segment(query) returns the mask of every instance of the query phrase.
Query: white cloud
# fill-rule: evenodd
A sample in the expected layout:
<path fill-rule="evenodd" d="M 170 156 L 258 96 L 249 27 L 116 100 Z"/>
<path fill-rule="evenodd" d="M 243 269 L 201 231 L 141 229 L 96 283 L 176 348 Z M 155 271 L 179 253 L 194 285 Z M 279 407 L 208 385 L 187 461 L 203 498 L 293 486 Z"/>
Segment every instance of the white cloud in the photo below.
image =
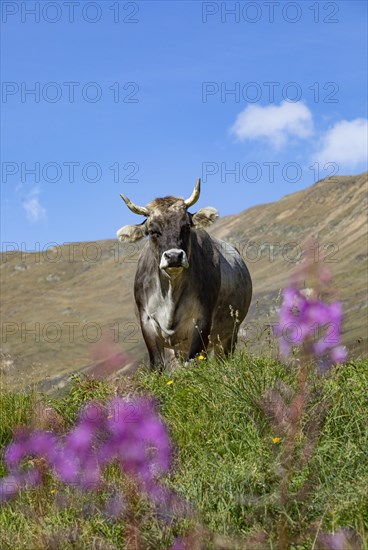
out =
<path fill-rule="evenodd" d="M 304 103 L 292 103 L 284 101 L 278 106 L 274 105 L 265 106 L 251 105 L 246 107 L 237 117 L 235 122 L 230 131 L 237 136 L 240 141 L 248 139 L 262 139 L 268 141 L 274 148 L 279 149 L 285 146 L 291 137 L 296 137 L 305 139 L 312 135 L 313 131 L 313 125 L 312 114 L 308 108 Z"/>
<path fill-rule="evenodd" d="M 315 159 L 321 163 L 334 162 L 346 168 L 354 168 L 360 164 L 367 162 L 368 139 L 368 119 L 358 118 L 350 121 L 344 120 L 336 122 L 333 127 L 324 134 L 321 138 L 318 151 Z"/>
<path fill-rule="evenodd" d="M 36 222 L 45 217 L 46 211 L 40 204 L 38 195 L 40 194 L 40 190 L 38 186 L 35 186 L 29 193 L 26 198 L 22 200 L 22 205 L 26 212 L 27 219 L 32 222 Z"/>

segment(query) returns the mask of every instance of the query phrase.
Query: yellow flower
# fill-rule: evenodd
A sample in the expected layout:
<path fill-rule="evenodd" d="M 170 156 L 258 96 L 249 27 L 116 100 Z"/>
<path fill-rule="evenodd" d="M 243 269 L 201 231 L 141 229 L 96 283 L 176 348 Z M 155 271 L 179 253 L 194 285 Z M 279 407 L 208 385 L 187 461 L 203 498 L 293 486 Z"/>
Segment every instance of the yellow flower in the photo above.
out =
<path fill-rule="evenodd" d="M 174 381 L 173 380 L 169 380 L 167 383 L 167 385 L 170 385 L 174 383 Z"/>
<path fill-rule="evenodd" d="M 205 355 L 204 357 L 202 354 L 198 356 L 199 361 L 200 360 L 204 360 L 205 359 Z"/>
<path fill-rule="evenodd" d="M 56 489 L 51 489 L 50 492 L 51 494 L 56 492 Z"/>
<path fill-rule="evenodd" d="M 274 444 L 280 443 L 281 439 L 278 437 L 274 437 L 272 440 Z"/>

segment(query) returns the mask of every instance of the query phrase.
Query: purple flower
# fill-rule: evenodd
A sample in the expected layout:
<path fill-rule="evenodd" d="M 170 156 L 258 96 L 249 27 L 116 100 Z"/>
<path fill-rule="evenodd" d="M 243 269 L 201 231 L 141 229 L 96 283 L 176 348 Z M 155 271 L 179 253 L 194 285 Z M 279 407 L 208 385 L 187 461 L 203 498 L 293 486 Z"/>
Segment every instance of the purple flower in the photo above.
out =
<path fill-rule="evenodd" d="M 183 538 L 176 538 L 173 544 L 170 548 L 170 550 L 186 550 L 186 546 Z"/>
<path fill-rule="evenodd" d="M 65 483 L 75 485 L 84 490 L 97 489 L 102 479 L 102 468 L 114 461 L 118 462 L 123 471 L 137 478 L 142 488 L 156 503 L 170 500 L 170 492 L 158 485 L 157 476 L 168 471 L 170 455 L 170 442 L 166 428 L 156 412 L 153 401 L 145 398 L 139 398 L 129 401 L 115 397 L 104 410 L 99 404 L 90 403 L 81 411 L 77 423 L 66 436 L 58 438 L 49 433 L 38 431 L 31 433 L 23 432 L 16 441 L 9 445 L 5 453 L 5 461 L 11 475 L 2 480 L 2 501 L 15 496 L 20 489 L 27 485 L 34 485 L 43 481 L 39 465 L 29 470 L 22 469 L 22 459 L 29 457 L 43 457 L 54 473 Z"/>
<path fill-rule="evenodd" d="M 347 352 L 345 347 L 340 345 L 331 350 L 331 356 L 332 360 L 336 363 L 341 363 L 345 361 L 347 357 Z"/>
<path fill-rule="evenodd" d="M 21 487 L 21 480 L 19 475 L 8 475 L 0 480 L 0 504 L 14 497 L 19 491 Z"/>
<path fill-rule="evenodd" d="M 40 472 L 37 468 L 33 468 L 30 470 L 22 472 L 20 471 L 9 475 L 5 477 L 0 480 L 0 504 L 16 496 L 21 489 L 40 484 L 42 480 L 42 477 Z"/>
<path fill-rule="evenodd" d="M 170 443 L 166 428 L 155 412 L 152 401 L 141 398 L 128 402 L 122 399 L 115 398 L 110 404 L 106 426 L 110 436 L 105 442 L 100 454 L 107 460 L 111 460 L 115 452 L 124 470 L 138 476 L 144 481 L 169 470 Z"/>
<path fill-rule="evenodd" d="M 319 539 L 327 550 L 346 550 L 356 548 L 358 548 L 358 544 L 354 536 L 353 532 L 347 529 L 340 529 L 333 534 L 329 533 L 322 533 Z"/>
<path fill-rule="evenodd" d="M 343 362 L 346 358 L 345 349 L 340 345 L 341 337 L 341 327 L 343 315 L 341 302 L 336 302 L 328 304 L 314 298 L 304 291 L 299 290 L 295 285 L 284 290 L 283 295 L 284 300 L 279 314 L 280 326 L 276 328 L 276 333 L 280 338 L 280 352 L 283 357 L 287 357 L 290 353 L 293 345 L 300 345 L 307 342 L 311 345 L 311 351 L 314 355 L 321 356 L 329 351 L 331 359 L 335 362 Z"/>
<path fill-rule="evenodd" d="M 53 458 L 53 451 L 56 440 L 56 437 L 49 433 L 40 431 L 38 431 L 31 433 L 23 433 L 18 441 L 10 444 L 6 449 L 4 458 L 6 466 L 12 471 L 19 467 L 22 460 L 27 457 L 41 457 L 45 459 L 50 463 Z"/>
<path fill-rule="evenodd" d="M 78 479 L 80 469 L 80 465 L 78 460 L 78 456 L 73 454 L 69 454 L 64 451 L 61 451 L 55 460 L 53 466 L 55 472 L 64 483 L 70 484 L 74 484 Z"/>
<path fill-rule="evenodd" d="M 100 404 L 92 402 L 86 405 L 81 411 L 79 415 L 79 422 L 82 424 L 97 427 L 101 426 L 104 423 L 105 413 Z"/>
<path fill-rule="evenodd" d="M 19 464 L 21 460 L 25 454 L 25 445 L 19 442 L 17 443 L 11 443 L 7 448 L 4 457 L 5 463 L 10 470 Z"/>
<path fill-rule="evenodd" d="M 91 448 L 95 430 L 94 430 L 93 426 L 86 423 L 82 423 L 84 424 L 77 425 L 69 434 L 66 439 L 65 443 L 65 447 L 70 450 L 74 451 L 76 453 L 88 453 Z"/>

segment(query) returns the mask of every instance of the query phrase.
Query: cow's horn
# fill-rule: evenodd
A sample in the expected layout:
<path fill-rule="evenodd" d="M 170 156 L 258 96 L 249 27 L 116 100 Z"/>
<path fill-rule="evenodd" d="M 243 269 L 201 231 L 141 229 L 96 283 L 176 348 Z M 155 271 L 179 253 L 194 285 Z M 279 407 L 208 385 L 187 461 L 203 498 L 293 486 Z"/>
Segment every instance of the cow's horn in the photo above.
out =
<path fill-rule="evenodd" d="M 121 197 L 128 207 L 132 212 L 139 215 L 148 216 L 149 212 L 147 208 L 135 204 L 128 198 L 124 195 L 120 194 Z"/>
<path fill-rule="evenodd" d="M 191 196 L 187 199 L 184 201 L 186 206 L 189 207 L 196 203 L 198 201 L 200 194 L 200 189 L 201 179 L 199 178 Z"/>

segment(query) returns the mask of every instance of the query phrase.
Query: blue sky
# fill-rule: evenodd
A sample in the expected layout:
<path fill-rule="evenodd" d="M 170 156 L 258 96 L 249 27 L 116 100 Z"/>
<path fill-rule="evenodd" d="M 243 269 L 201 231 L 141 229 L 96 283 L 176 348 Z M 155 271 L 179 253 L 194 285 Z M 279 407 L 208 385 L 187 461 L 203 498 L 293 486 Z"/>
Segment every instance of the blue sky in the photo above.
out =
<path fill-rule="evenodd" d="M 124 206 L 118 194 L 124 192 L 135 202 L 145 204 L 154 197 L 168 195 L 189 196 L 198 176 L 203 177 L 202 193 L 198 206 L 215 206 L 222 215 L 236 213 L 256 204 L 269 202 L 303 188 L 330 174 L 354 174 L 367 170 L 365 157 L 367 117 L 366 94 L 367 38 L 365 28 L 367 5 L 364 1 L 318 2 L 249 2 L 151 1 L 135 2 L 113 1 L 38 2 L 2 1 L 2 9 L 2 236 L 2 243 L 24 243 L 29 250 L 52 243 L 114 238 L 120 226 L 141 221 Z"/>

